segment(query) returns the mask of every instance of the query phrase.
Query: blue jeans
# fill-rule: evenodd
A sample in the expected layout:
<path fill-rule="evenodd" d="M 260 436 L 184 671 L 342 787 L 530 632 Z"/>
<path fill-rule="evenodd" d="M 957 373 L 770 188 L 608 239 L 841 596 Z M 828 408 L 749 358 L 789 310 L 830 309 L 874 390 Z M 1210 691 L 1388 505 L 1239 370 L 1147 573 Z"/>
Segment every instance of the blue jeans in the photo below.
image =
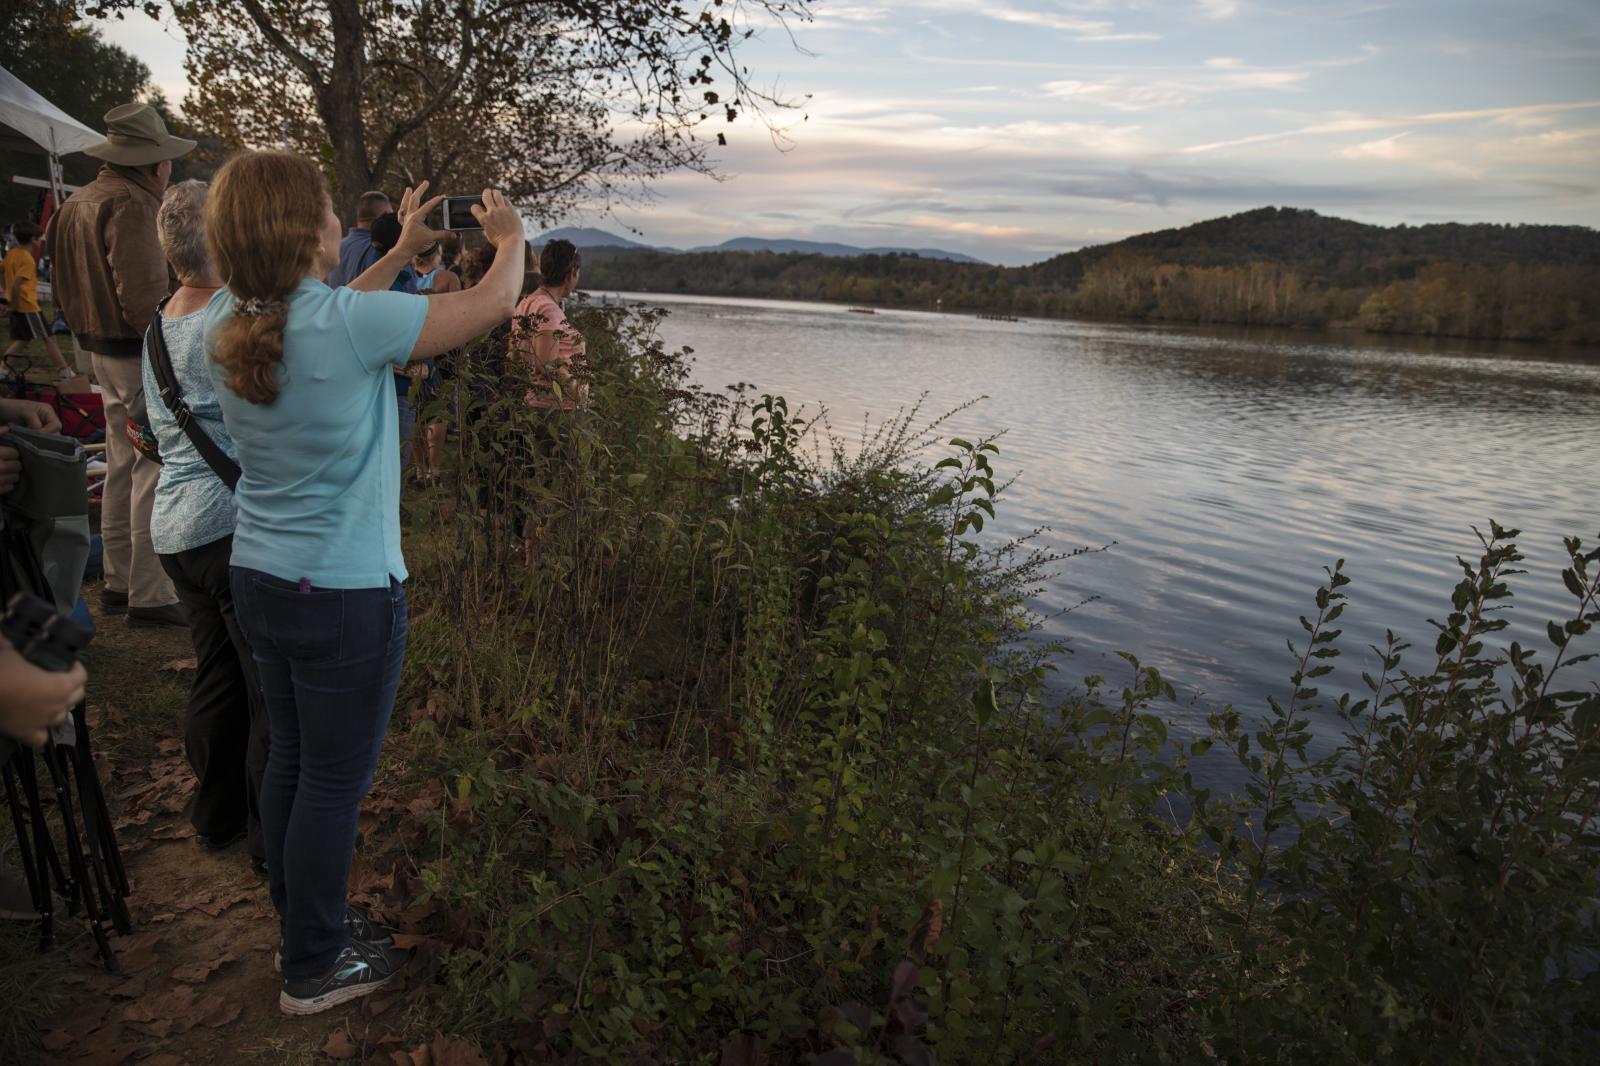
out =
<path fill-rule="evenodd" d="M 252 569 L 233 567 L 231 577 L 235 605 L 258 668 L 270 731 L 269 754 L 259 802 L 272 901 L 279 915 L 285 947 L 282 968 L 284 978 L 313 977 L 325 972 L 349 941 L 345 926 L 346 898 L 360 803 L 370 787 L 397 692 L 408 632 L 406 596 L 396 580 L 387 588 L 344 590 L 303 586 Z"/>

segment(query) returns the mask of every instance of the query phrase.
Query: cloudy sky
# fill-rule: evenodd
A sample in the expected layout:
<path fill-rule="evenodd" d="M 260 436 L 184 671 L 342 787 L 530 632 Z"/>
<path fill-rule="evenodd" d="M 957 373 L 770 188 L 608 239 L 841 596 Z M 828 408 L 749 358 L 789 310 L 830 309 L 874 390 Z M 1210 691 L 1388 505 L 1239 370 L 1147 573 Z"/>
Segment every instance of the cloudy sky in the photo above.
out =
<path fill-rule="evenodd" d="M 569 222 L 635 229 L 649 243 L 685 246 L 749 235 L 945 248 L 1008 264 L 1031 262 L 1071 248 L 1269 204 L 1296 206 L 1379 224 L 1471 221 L 1600 224 L 1600 4 L 1592 0 L 997 0 L 816 0 L 814 22 L 790 24 L 794 36 L 772 29 L 750 43 L 744 56 L 754 75 L 804 104 L 776 120 L 789 130 L 785 151 L 759 125 L 736 123 L 718 157 L 725 181 L 684 174 L 662 180 L 649 206 Z M 106 27 L 107 36 L 141 57 L 174 101 L 183 97 L 182 38 L 140 16 Z"/>

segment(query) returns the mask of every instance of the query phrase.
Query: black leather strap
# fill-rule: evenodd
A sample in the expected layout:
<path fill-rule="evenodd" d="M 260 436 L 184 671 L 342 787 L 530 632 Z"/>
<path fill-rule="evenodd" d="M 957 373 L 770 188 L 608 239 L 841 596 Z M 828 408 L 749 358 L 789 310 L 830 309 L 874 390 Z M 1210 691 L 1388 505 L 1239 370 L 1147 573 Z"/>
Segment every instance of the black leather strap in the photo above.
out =
<path fill-rule="evenodd" d="M 242 470 L 196 421 L 182 394 L 182 389 L 174 370 L 161 328 L 162 314 L 168 298 L 162 301 L 146 334 L 146 347 L 162 401 L 173 416 L 178 425 L 214 473 L 231 491 L 235 490 Z"/>

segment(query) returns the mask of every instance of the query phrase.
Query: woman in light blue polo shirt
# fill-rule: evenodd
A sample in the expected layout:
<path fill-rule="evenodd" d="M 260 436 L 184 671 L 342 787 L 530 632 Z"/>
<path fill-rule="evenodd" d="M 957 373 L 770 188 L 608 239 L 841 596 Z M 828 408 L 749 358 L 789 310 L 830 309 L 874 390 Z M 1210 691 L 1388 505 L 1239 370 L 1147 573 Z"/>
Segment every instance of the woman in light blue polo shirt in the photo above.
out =
<path fill-rule="evenodd" d="M 398 685 L 408 629 L 399 523 L 400 463 L 394 369 L 463 345 L 511 315 L 522 276 L 513 256 L 470 291 L 430 297 L 385 291 L 412 254 L 439 237 L 423 220 L 436 203 L 409 189 L 402 203 L 404 227 L 399 243 L 347 288 L 331 289 L 320 280 L 336 265 L 341 230 L 320 171 L 313 162 L 285 152 L 255 152 L 234 157 L 216 175 L 206 209 L 206 235 L 225 285 L 205 311 L 204 332 L 223 416 L 241 465 L 231 576 L 236 604 L 259 670 L 270 730 L 270 749 L 260 804 L 272 897 L 282 926 L 280 1009 L 309 1015 L 365 994 L 387 982 L 403 959 L 385 933 L 345 903 L 360 800 L 370 786 Z M 520 216 L 501 194 L 487 190 L 475 212 L 496 247 L 524 240 Z"/>

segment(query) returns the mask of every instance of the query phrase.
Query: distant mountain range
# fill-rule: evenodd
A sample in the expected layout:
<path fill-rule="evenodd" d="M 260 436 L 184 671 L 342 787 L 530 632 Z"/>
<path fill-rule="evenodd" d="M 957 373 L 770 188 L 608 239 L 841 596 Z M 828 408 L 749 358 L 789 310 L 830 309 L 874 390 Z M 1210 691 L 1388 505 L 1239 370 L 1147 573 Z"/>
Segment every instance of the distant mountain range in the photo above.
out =
<path fill-rule="evenodd" d="M 876 254 L 914 255 L 923 258 L 963 263 L 984 264 L 981 260 L 964 254 L 929 248 L 879 247 L 864 248 L 840 243 L 748 237 L 735 238 L 713 246 L 700 246 L 685 250 L 668 247 L 646 245 L 597 228 L 585 227 L 560 227 L 549 231 L 534 239 L 536 245 L 555 239 L 567 239 L 581 249 L 599 249 L 677 253 L 754 252 L 815 255 L 840 258 Z"/>
<path fill-rule="evenodd" d="M 1600 342 L 1600 231 L 1582 226 L 1466 224 L 1379 227 L 1293 208 L 1268 207 L 1072 251 L 1023 267 L 998 267 L 924 251 L 911 255 L 840 254 L 805 242 L 731 241 L 714 249 L 683 252 L 597 246 L 584 260 L 584 283 L 593 290 L 740 296 L 1015 315 L 1122 317 L 1172 321 L 1286 325 L 1353 324 L 1369 331 Z M 748 248 L 796 251 L 777 259 Z"/>

